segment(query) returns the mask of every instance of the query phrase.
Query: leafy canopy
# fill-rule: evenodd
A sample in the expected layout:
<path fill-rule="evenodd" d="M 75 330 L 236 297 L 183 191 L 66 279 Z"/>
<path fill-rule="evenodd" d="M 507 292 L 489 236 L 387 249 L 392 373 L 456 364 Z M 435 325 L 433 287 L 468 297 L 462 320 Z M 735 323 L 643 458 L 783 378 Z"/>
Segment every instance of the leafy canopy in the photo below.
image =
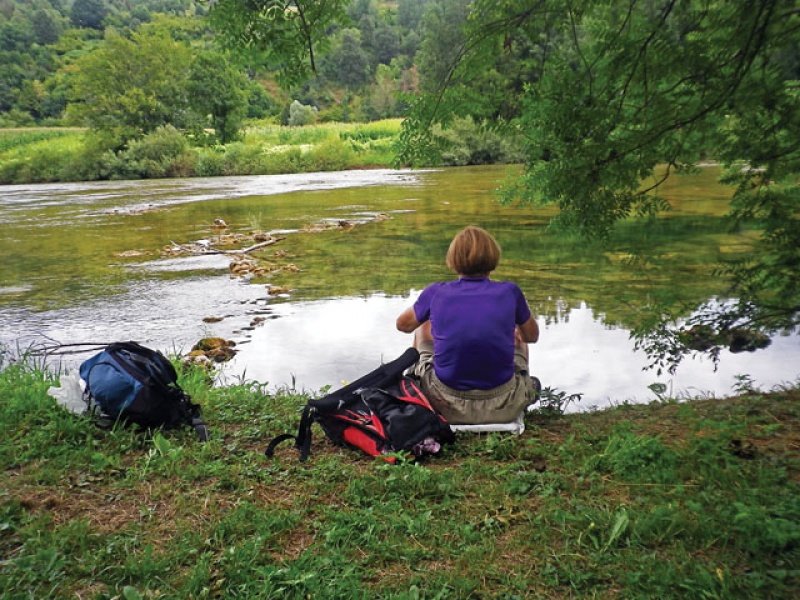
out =
<path fill-rule="evenodd" d="M 794 0 L 769 0 L 753 3 L 706 0 L 647 0 L 501 1 L 475 0 L 463 24 L 463 43 L 450 51 L 453 60 L 445 65 L 433 89 L 419 99 L 404 127 L 402 161 L 423 162 L 436 147 L 430 124 L 464 114 L 500 114 L 492 95 L 466 95 L 463 90 L 476 90 L 488 66 L 497 64 L 497 55 L 517 53 L 528 60 L 518 63 L 527 80 L 518 93 L 518 111 L 504 119 L 504 126 L 520 132 L 526 140 L 524 174 L 509 195 L 529 202 L 556 203 L 561 209 L 557 220 L 592 236 L 607 236 L 617 222 L 628 217 L 651 215 L 670 208 L 657 192 L 666 177 L 706 159 L 721 160 L 727 170 L 726 180 L 736 185 L 730 216 L 733 226 L 756 226 L 761 233 L 747 258 L 721 268 L 729 278 L 731 301 L 704 305 L 685 325 L 677 325 L 668 314 L 654 329 L 639 332 L 639 343 L 650 351 L 659 367 L 674 368 L 686 352 L 695 348 L 716 352 L 743 328 L 765 332 L 791 329 L 800 322 L 800 195 L 796 181 L 800 172 L 800 41 L 800 13 Z M 700 347 L 687 344 L 687 332 L 702 325 L 711 333 Z M 653 178 L 657 165 L 666 165 L 663 176 Z"/>
<path fill-rule="evenodd" d="M 110 147 L 119 148 L 160 128 L 168 125 L 192 132 L 197 140 L 207 139 L 206 129 L 214 128 L 216 140 L 226 143 L 237 138 L 247 110 L 249 79 L 224 53 L 188 44 L 183 38 L 197 25 L 164 18 L 142 26 L 128 37 L 108 28 L 105 38 L 95 50 L 79 58 L 74 64 L 69 111 L 72 116 L 81 120 L 97 132 Z"/>
<path fill-rule="evenodd" d="M 247 92 L 248 80 L 242 72 L 230 63 L 225 55 L 215 52 L 207 51 L 195 57 L 188 78 L 187 90 L 190 97 L 193 111 L 200 113 L 199 122 L 202 128 L 206 125 L 204 117 L 208 117 L 219 141 L 224 144 L 237 138 L 245 116 L 247 107 Z"/>
<path fill-rule="evenodd" d="M 77 60 L 71 109 L 93 129 L 110 137 L 113 144 L 120 144 L 153 131 L 160 126 L 171 124 L 179 126 L 188 106 L 186 87 L 187 74 L 192 58 L 189 46 L 174 40 L 163 32 L 149 33 L 136 32 L 128 39 L 110 29 L 101 47 Z"/>
<path fill-rule="evenodd" d="M 309 75 L 317 72 L 318 52 L 327 48 L 329 29 L 332 25 L 345 19 L 348 0 L 208 0 L 211 22 L 231 49 L 250 52 L 259 56 L 264 65 L 276 71 L 284 84 L 293 85 L 305 81 Z"/>

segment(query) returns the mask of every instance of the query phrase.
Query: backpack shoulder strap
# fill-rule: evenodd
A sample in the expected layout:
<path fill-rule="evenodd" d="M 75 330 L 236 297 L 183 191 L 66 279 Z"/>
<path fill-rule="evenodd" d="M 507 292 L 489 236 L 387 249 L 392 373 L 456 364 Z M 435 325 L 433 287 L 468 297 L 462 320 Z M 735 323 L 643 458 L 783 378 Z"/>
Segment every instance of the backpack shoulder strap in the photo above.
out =
<path fill-rule="evenodd" d="M 314 406 L 307 404 L 303 410 L 297 434 L 295 435 L 287 433 L 279 435 L 272 439 L 265 450 L 266 457 L 272 457 L 277 446 L 285 441 L 292 439 L 295 441 L 295 446 L 300 454 L 300 461 L 303 462 L 307 459 L 310 453 L 311 439 L 312 435 L 311 428 L 317 414 L 317 410 Z"/>
<path fill-rule="evenodd" d="M 149 376 L 153 382 L 162 387 L 165 391 L 174 389 L 174 384 L 177 379 L 177 373 L 171 362 L 161 353 L 131 341 L 114 343 L 107 346 L 105 351 L 123 368 L 134 376 L 137 376 L 136 370 L 145 375 Z"/>
<path fill-rule="evenodd" d="M 272 457 L 277 446 L 285 441 L 293 439 L 296 447 L 300 454 L 300 460 L 305 461 L 309 456 L 312 436 L 311 427 L 320 413 L 327 414 L 336 411 L 338 407 L 365 388 L 384 386 L 399 379 L 404 371 L 414 364 L 419 359 L 419 352 L 411 346 L 404 351 L 402 355 L 391 361 L 381 365 L 372 371 L 347 385 L 319 399 L 309 401 L 303 410 L 297 434 L 282 434 L 277 436 L 270 441 L 265 451 L 265 456 Z"/>

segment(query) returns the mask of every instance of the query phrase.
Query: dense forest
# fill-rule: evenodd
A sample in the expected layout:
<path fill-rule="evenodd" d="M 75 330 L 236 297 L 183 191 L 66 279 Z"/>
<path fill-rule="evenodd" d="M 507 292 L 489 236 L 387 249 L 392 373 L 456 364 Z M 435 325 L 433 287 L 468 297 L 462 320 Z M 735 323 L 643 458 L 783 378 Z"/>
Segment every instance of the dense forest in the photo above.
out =
<path fill-rule="evenodd" d="M 434 63 L 426 58 L 440 52 L 454 19 L 465 19 L 464 3 L 450 0 L 400 0 L 396 2 L 361 0 L 351 3 L 341 24 L 332 24 L 326 33 L 326 50 L 310 78 L 281 87 L 276 80 L 276 72 L 256 53 L 227 53 L 220 48 L 207 20 L 208 2 L 187 0 L 0 0 L 0 126 L 52 125 L 94 125 L 111 116 L 94 114 L 108 109 L 103 101 L 87 108 L 86 98 L 115 91 L 97 59 L 120 64 L 139 73 L 136 83 L 141 95 L 156 99 L 158 106 L 150 107 L 150 121 L 184 127 L 214 125 L 223 141 L 232 135 L 240 118 L 269 118 L 284 124 L 303 124 L 313 121 L 366 121 L 402 115 L 407 107 L 406 97 L 417 92 L 437 75 L 436 70 L 419 66 Z M 231 118 L 235 123 L 197 123 L 213 113 L 218 121 Z M 127 95 L 129 104 L 136 101 L 130 88 Z"/>
<path fill-rule="evenodd" d="M 0 0 L 0 129 L 0 183 L 273 173 L 395 165 L 400 120 L 422 93 L 438 89 L 445 66 L 456 63 L 468 12 L 462 0 L 337 1 L 320 4 L 314 16 L 310 58 L 297 43 L 297 11 L 315 3 L 261 2 L 263 6 L 280 6 L 286 28 L 251 45 L 228 33 L 227 4 L 211 0 Z M 453 165 L 521 162 L 519 138 L 492 128 L 491 114 L 458 117 L 448 132 L 437 126 L 447 149 L 435 159 L 416 160 L 405 163 Z M 269 127 L 362 123 L 379 123 L 369 130 L 322 130 L 295 136 Z M 483 88 L 502 93 L 501 77 L 488 68 Z M 507 54 L 498 63 L 510 63 Z"/>

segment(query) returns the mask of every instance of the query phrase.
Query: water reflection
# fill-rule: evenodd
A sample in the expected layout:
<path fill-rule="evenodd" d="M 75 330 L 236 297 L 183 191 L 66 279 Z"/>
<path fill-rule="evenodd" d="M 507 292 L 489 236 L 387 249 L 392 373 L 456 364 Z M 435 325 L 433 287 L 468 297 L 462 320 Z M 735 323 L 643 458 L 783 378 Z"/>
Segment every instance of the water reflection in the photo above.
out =
<path fill-rule="evenodd" d="M 659 377 L 652 371 L 643 371 L 648 362 L 643 352 L 635 352 L 626 330 L 608 327 L 591 309 L 584 306 L 565 310 L 562 319 L 543 324 L 540 342 L 530 346 L 532 371 L 540 377 L 544 385 L 571 393 L 584 393 L 581 402 L 570 407 L 571 412 L 628 401 L 645 401 L 657 398 L 647 387 L 654 383 L 663 383 L 671 396 L 724 396 L 733 392 L 737 375 L 747 374 L 757 382 L 769 386 L 791 379 L 800 358 L 796 338 L 778 337 L 770 348 L 754 353 L 732 354 L 726 351 L 716 373 L 707 359 L 687 360 L 674 376 L 666 375 Z M 240 346 L 240 354 L 223 370 L 223 379 L 230 382 L 244 378 L 268 383 L 278 387 L 295 387 L 300 390 L 315 391 L 326 385 L 338 386 L 353 380 L 381 362 L 398 356 L 411 342 L 411 336 L 395 331 L 394 324 L 397 314 L 416 299 L 419 291 L 413 289 L 408 297 L 389 297 L 382 295 L 324 301 L 282 304 L 275 307 L 277 318 L 252 331 L 249 343 Z"/>
<path fill-rule="evenodd" d="M 227 274 L 166 280 L 144 280 L 131 284 L 128 290 L 116 296 L 72 307 L 41 311 L 13 308 L 0 311 L 0 342 L 7 346 L 24 350 L 45 345 L 79 343 L 107 344 L 115 341 L 135 340 L 154 348 L 173 353 L 187 352 L 196 340 L 209 335 L 230 336 L 232 328 L 248 327 L 254 316 L 270 314 L 269 299 L 263 286 L 245 285 L 229 278 Z M 85 355 L 53 356 L 51 364 L 55 369 L 73 368 Z M 208 324 L 202 320 L 210 315 L 218 315 L 224 320 Z"/>
<path fill-rule="evenodd" d="M 485 167 L 424 172 L 378 171 L 206 179 L 5 186 L 0 201 L 0 257 L 0 344 L 26 346 L 40 341 L 105 342 L 132 339 L 168 352 L 186 350 L 202 336 L 216 335 L 237 341 L 241 353 L 223 372 L 228 382 L 244 378 L 311 390 L 353 379 L 410 345 L 410 337 L 394 331 L 394 318 L 428 282 L 450 277 L 442 261 L 453 232 L 466 224 L 478 224 L 493 232 L 504 248 L 497 278 L 518 282 L 543 326 L 542 342 L 532 347 L 534 369 L 546 385 L 585 396 L 579 408 L 655 397 L 647 386 L 659 380 L 672 393 L 730 393 L 736 374 L 748 374 L 764 387 L 796 379 L 800 360 L 798 336 L 776 339 L 769 349 L 754 354 L 724 355 L 717 373 L 707 361 L 686 361 L 671 379 L 640 370 L 647 358 L 635 352 L 627 331 L 665 307 L 690 307 L 724 291 L 724 283 L 711 276 L 715 262 L 745 250 L 752 232 L 729 233 L 722 218 L 729 194 L 708 168 L 695 177 L 671 179 L 664 191 L 674 211 L 650 225 L 623 223 L 605 246 L 546 231 L 552 209 L 498 205 L 492 193 L 506 174 L 503 168 Z M 286 238 L 257 257 L 276 266 L 291 262 L 298 268 L 248 282 L 229 277 L 227 256 L 166 257 L 163 247 L 210 239 L 214 219 L 223 218 L 234 232 L 271 231 Z M 267 282 L 293 290 L 289 300 L 267 296 Z M 353 227 L 326 229 L 324 225 L 346 219 Z M 85 357 L 71 355 L 62 359 L 68 367 Z"/>

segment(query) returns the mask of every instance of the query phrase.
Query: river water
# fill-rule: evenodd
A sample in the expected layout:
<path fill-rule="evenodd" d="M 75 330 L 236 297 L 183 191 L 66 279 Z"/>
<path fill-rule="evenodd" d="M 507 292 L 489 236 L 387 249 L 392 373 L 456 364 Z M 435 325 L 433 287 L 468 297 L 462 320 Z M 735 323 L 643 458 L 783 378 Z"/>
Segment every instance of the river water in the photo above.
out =
<path fill-rule="evenodd" d="M 504 167 L 486 167 L 424 171 L 377 170 L 274 176 L 56 184 L 0 187 L 0 257 L 0 344 L 13 354 L 49 349 L 48 365 L 69 370 L 87 357 L 82 346 L 65 346 L 53 354 L 56 345 L 134 340 L 169 353 L 186 353 L 201 336 L 220 336 L 237 342 L 238 355 L 220 369 L 220 384 L 256 380 L 273 388 L 288 387 L 313 392 L 349 381 L 403 352 L 412 339 L 394 330 L 394 320 L 429 281 L 450 278 L 442 260 L 451 236 L 461 227 L 472 222 L 493 231 L 504 250 L 496 278 L 518 281 L 543 329 L 539 343 L 531 347 L 532 369 L 547 387 L 584 396 L 571 410 L 655 399 L 649 385 L 661 382 L 672 396 L 722 396 L 732 392 L 738 376 L 746 375 L 763 389 L 797 380 L 800 362 L 799 336 L 776 337 L 769 348 L 755 353 L 723 353 L 717 369 L 706 358 L 687 359 L 673 376 L 644 369 L 648 358 L 634 349 L 628 332 L 663 306 L 690 308 L 710 297 L 724 294 L 724 283 L 712 277 L 716 262 L 746 250 L 753 232 L 729 233 L 723 218 L 730 191 L 717 184 L 714 168 L 671 180 L 663 190 L 674 210 L 649 225 L 625 223 L 606 245 L 588 243 L 546 228 L 553 209 L 500 205 L 494 192 L 508 174 Z M 227 255 L 174 255 L 168 249 L 197 242 L 218 248 L 226 234 L 249 236 L 255 231 L 269 232 L 282 241 L 253 254 L 270 273 L 251 277 L 232 277 Z M 214 228 L 215 218 L 225 220 L 227 229 Z"/>

